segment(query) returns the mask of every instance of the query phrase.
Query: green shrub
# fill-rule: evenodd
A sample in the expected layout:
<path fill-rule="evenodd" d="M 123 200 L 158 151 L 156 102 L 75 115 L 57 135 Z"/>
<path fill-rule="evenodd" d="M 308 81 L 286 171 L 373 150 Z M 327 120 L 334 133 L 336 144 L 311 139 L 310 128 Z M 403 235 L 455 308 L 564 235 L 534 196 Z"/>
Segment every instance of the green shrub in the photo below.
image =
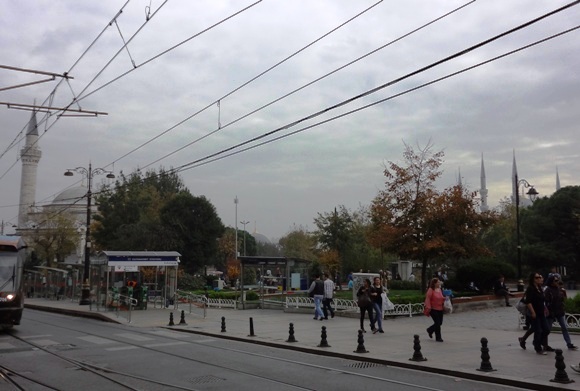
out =
<path fill-rule="evenodd" d="M 420 283 L 415 281 L 392 280 L 390 281 L 389 281 L 387 285 L 390 290 L 420 290 Z"/>
<path fill-rule="evenodd" d="M 393 304 L 407 304 L 412 303 L 410 304 L 422 303 L 426 300 L 424 295 L 410 295 L 400 296 L 392 293 L 388 296 L 389 298 Z"/>
<path fill-rule="evenodd" d="M 578 294 L 573 298 L 569 298 L 564 301 L 564 305 L 565 311 L 568 314 L 580 314 L 580 294 Z"/>
<path fill-rule="evenodd" d="M 456 290 L 466 290 L 470 282 L 474 282 L 476 286 L 480 289 L 481 294 L 484 294 L 492 289 L 495 282 L 500 274 L 504 275 L 507 279 L 516 275 L 513 265 L 507 263 L 496 259 L 478 259 L 474 260 L 466 261 L 459 266 L 456 272 L 456 281 L 449 281 L 445 283 L 446 287 L 452 287 Z"/>
<path fill-rule="evenodd" d="M 258 300 L 259 299 L 259 295 L 254 291 L 247 291 L 246 294 L 246 299 L 247 301 L 251 301 Z"/>

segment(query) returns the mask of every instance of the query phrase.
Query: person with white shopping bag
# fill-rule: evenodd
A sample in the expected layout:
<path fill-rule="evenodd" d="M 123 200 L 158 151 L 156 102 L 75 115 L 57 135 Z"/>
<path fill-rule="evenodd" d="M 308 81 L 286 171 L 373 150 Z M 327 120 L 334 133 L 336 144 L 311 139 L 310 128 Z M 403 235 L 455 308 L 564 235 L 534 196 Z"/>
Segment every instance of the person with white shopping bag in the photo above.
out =
<path fill-rule="evenodd" d="M 427 290 L 424 306 L 424 314 L 431 317 L 434 323 L 426 331 L 431 339 L 435 333 L 437 343 L 438 342 L 443 342 L 441 334 L 441 327 L 443 322 L 444 306 L 445 298 L 441 286 L 441 281 L 437 278 L 433 278 L 430 282 L 428 292 Z"/>
<path fill-rule="evenodd" d="M 370 295 L 375 315 L 374 319 L 377 324 L 378 328 L 375 327 L 374 322 L 371 326 L 372 331 L 373 329 L 373 334 L 380 333 L 384 333 L 382 326 L 383 315 L 383 296 L 384 292 L 380 277 L 375 277 L 373 280 L 373 285 L 371 286 Z"/>

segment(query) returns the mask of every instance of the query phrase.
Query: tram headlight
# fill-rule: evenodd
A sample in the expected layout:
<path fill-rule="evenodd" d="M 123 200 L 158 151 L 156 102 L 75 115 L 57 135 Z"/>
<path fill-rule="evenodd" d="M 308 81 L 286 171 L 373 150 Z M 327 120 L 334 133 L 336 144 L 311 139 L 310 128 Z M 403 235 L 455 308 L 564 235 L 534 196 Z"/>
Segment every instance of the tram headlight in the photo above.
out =
<path fill-rule="evenodd" d="M 0 302 L 9 302 L 15 299 L 16 295 L 14 293 L 8 292 L 0 292 Z"/>

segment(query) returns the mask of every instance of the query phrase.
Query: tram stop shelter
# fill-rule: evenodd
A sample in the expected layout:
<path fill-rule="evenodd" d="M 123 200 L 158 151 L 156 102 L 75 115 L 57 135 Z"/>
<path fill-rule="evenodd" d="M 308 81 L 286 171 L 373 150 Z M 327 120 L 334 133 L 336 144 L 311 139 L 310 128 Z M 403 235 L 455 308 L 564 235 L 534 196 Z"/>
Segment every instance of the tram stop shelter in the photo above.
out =
<path fill-rule="evenodd" d="M 145 309 L 147 301 L 160 299 L 165 306 L 173 299 L 177 288 L 177 273 L 181 254 L 174 251 L 102 251 L 97 258 L 91 262 L 93 273 L 98 273 L 92 281 L 101 281 L 100 288 L 95 290 L 97 297 L 97 302 L 104 304 L 110 300 L 109 294 L 113 292 L 132 297 L 138 300 L 138 307 Z M 143 267 L 155 267 L 154 281 L 144 282 L 141 272 Z M 133 287 L 139 292 L 133 293 Z"/>
<path fill-rule="evenodd" d="M 240 277 L 239 288 L 242 292 L 249 289 L 255 289 L 259 290 L 262 301 L 265 293 L 277 293 L 288 294 L 296 291 L 307 290 L 310 282 L 310 277 L 308 272 L 311 261 L 305 259 L 289 257 L 247 256 L 238 257 L 240 264 Z M 257 270 L 258 274 L 256 281 L 244 281 L 244 269 L 253 268 Z M 245 308 L 245 295 L 241 294 L 242 308 Z"/>

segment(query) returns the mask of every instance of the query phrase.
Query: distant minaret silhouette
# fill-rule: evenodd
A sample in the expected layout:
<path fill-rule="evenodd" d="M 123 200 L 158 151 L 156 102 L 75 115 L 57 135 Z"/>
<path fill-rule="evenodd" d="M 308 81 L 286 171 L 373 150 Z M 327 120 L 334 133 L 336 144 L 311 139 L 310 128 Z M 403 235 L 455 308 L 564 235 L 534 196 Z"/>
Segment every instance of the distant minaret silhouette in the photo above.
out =
<path fill-rule="evenodd" d="M 458 171 L 457 184 L 459 187 L 463 187 L 461 174 L 460 169 L 460 167 L 458 167 Z"/>
<path fill-rule="evenodd" d="M 556 166 L 556 191 L 560 190 L 561 188 L 560 180 L 559 175 L 558 169 Z"/>
<path fill-rule="evenodd" d="M 36 184 L 38 164 L 42 154 L 37 144 L 39 137 L 37 126 L 36 114 L 33 110 L 28 126 L 25 141 L 25 146 L 21 149 L 20 154 L 22 165 L 20 194 L 18 224 L 18 228 L 23 229 L 29 220 L 28 216 L 35 201 Z"/>
<path fill-rule="evenodd" d="M 486 186 L 486 179 L 484 163 L 483 154 L 482 152 L 481 159 L 481 163 L 480 186 L 480 194 L 481 200 L 480 211 L 483 212 L 489 211 L 488 200 L 488 190 Z"/>
<path fill-rule="evenodd" d="M 516 181 L 517 174 L 517 170 L 515 154 L 515 149 L 513 152 L 513 157 L 512 174 L 511 178 L 512 184 L 512 197 L 511 195 L 513 205 L 516 205 L 516 192 L 518 191 L 518 187 Z"/>

